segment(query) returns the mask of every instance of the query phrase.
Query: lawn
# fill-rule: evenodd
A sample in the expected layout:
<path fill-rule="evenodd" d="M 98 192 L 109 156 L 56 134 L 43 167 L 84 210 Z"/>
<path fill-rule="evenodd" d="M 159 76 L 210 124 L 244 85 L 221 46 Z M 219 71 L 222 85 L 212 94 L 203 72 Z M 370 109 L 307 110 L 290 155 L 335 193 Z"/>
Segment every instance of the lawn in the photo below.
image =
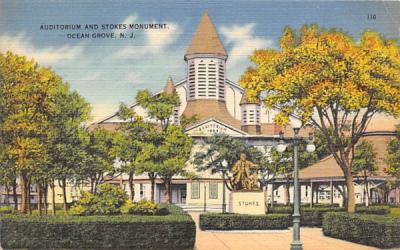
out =
<path fill-rule="evenodd" d="M 390 212 L 390 216 L 396 217 L 400 217 L 400 207 L 396 207 L 389 209 L 391 210 Z"/>

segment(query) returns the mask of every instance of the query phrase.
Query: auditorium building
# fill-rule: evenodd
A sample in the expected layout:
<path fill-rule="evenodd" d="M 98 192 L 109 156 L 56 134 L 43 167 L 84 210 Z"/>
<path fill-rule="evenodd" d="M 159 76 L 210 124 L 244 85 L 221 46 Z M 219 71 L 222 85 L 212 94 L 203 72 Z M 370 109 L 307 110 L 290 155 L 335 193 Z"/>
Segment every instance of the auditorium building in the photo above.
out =
<path fill-rule="evenodd" d="M 233 81 L 227 78 L 227 61 L 229 57 L 209 15 L 206 11 L 202 16 L 183 57 L 186 63 L 186 78 L 175 82 L 171 78 L 167 79 L 165 84 L 160 84 L 160 91 L 154 95 L 162 93 L 178 93 L 182 105 L 174 109 L 174 114 L 171 118 L 171 123 L 178 123 L 182 115 L 189 117 L 196 115 L 198 119 L 196 123 L 186 129 L 186 133 L 194 139 L 196 143 L 193 150 L 202 150 L 204 138 L 222 133 L 242 140 L 263 150 L 276 144 L 281 130 L 287 137 L 294 134 L 289 127 L 282 127 L 274 124 L 274 117 L 277 113 L 277 110 L 267 108 L 257 100 L 247 100 L 245 90 Z M 207 210 L 220 209 L 222 204 L 222 197 L 223 183 L 220 173 L 202 172 L 196 172 L 199 178 L 192 180 L 177 176 L 173 181 L 171 198 L 173 202 L 189 209 L 203 209 L 206 204 Z M 301 190 L 302 202 L 333 202 L 342 204 L 342 196 L 343 192 L 339 192 L 344 184 L 343 175 L 335 162 L 329 157 L 316 165 L 302 171 L 300 175 L 302 186 Z M 135 185 L 136 199 L 150 199 L 151 184 L 145 175 L 135 177 Z M 285 194 L 284 189 L 285 184 L 283 180 L 277 180 L 276 184 L 268 188 L 268 198 L 271 203 L 283 203 Z M 114 130 L 122 121 L 116 113 L 92 125 L 94 127 L 101 127 Z M 165 192 L 161 180 L 157 180 L 155 198 L 157 202 L 163 202 L 165 198 Z M 382 184 L 387 176 L 376 176 L 371 178 L 370 190 Z M 363 202 L 363 184 L 356 181 L 356 202 Z M 137 114 L 149 120 L 145 109 L 134 103 L 131 107 Z M 127 178 L 123 177 L 112 181 L 123 186 L 128 191 Z M 378 137 L 386 141 L 393 137 L 393 133 L 378 134 L 373 141 L 376 141 Z M 226 203 L 229 204 L 229 192 L 226 188 Z M 196 170 L 189 162 L 186 167 L 191 170 Z M 301 134 L 306 135 L 307 131 L 303 130 Z M 323 165 L 328 165 L 326 169 Z"/>

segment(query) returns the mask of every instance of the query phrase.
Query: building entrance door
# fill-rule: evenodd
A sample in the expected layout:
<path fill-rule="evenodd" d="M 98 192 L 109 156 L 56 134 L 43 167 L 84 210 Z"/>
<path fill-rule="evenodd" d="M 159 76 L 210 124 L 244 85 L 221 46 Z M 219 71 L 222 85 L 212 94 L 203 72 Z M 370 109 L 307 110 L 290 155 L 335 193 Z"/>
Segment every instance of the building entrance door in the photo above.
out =
<path fill-rule="evenodd" d="M 173 204 L 182 204 L 186 203 L 186 184 L 172 184 L 171 187 L 171 193 L 170 197 L 172 205 Z M 159 190 L 159 193 L 158 198 L 159 196 L 158 202 L 161 203 L 165 203 L 166 201 L 165 193 L 165 189 L 163 185 L 159 185 L 158 192 Z"/>

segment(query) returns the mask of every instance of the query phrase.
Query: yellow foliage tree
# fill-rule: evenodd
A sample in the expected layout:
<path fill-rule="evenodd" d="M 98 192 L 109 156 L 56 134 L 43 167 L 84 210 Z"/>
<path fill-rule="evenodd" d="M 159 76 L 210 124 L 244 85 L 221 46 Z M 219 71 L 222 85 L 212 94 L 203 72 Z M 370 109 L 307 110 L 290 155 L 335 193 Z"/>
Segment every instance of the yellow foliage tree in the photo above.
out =
<path fill-rule="evenodd" d="M 348 192 L 347 211 L 355 212 L 354 187 L 352 173 L 352 164 L 354 157 L 354 148 L 374 115 L 382 113 L 397 117 L 400 113 L 400 51 L 396 41 L 384 39 L 379 33 L 371 31 L 363 32 L 360 41 L 355 42 L 352 37 L 342 31 L 320 29 L 315 25 L 305 26 L 298 32 L 294 31 L 290 27 L 286 27 L 280 40 L 280 50 L 270 49 L 254 51 L 251 60 L 256 66 L 247 70 L 242 77 L 240 83 L 248 92 L 251 99 L 264 93 L 266 106 L 279 108 L 280 112 L 275 118 L 275 122 L 283 125 L 288 123 L 290 114 L 301 118 L 303 124 L 310 124 L 320 129 L 324 138 L 328 143 L 329 150 L 344 173 Z"/>
<path fill-rule="evenodd" d="M 46 149 L 46 144 L 48 140 L 48 133 L 51 129 L 51 124 L 49 119 L 56 109 L 54 99 L 55 95 L 62 83 L 61 78 L 48 68 L 39 67 L 33 60 L 28 61 L 26 58 L 8 52 L 5 54 L 0 54 L 0 86 L 2 97 L 2 108 L 1 106 L 2 123 L 0 127 L 0 133 L 3 142 L 6 146 L 5 153 L 9 159 L 13 162 L 17 175 L 20 176 L 21 194 L 21 212 L 26 213 L 30 210 L 29 206 L 30 202 L 29 191 L 30 181 L 39 173 L 43 173 L 42 168 L 47 164 L 48 158 L 48 153 Z"/>

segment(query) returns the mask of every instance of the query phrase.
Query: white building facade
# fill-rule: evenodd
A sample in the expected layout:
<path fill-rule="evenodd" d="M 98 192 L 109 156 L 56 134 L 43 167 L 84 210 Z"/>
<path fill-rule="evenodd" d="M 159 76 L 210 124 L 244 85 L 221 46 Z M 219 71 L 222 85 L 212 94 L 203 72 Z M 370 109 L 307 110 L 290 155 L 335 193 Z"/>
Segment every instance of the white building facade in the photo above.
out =
<path fill-rule="evenodd" d="M 244 90 L 236 83 L 226 78 L 227 73 L 226 63 L 229 57 L 207 12 L 205 12 L 202 17 L 184 57 L 187 67 L 187 76 L 174 84 L 172 79 L 168 79 L 163 92 L 177 92 L 181 102 L 180 107 L 175 107 L 175 111 L 171 121 L 179 124 L 179 117 L 183 115 L 189 117 L 195 115 L 199 119 L 197 123 L 185 130 L 196 142 L 193 151 L 201 150 L 205 146 L 201 143 L 205 137 L 223 133 L 244 140 L 248 143 L 264 150 L 275 145 L 282 130 L 289 137 L 293 132 L 288 128 L 280 127 L 273 123 L 274 115 L 278 112 L 272 109 L 268 109 L 258 100 L 247 100 Z M 178 176 L 173 180 L 171 198 L 172 202 L 193 209 L 204 210 L 211 210 L 222 209 L 223 185 L 221 175 L 207 172 L 197 172 L 199 178 L 195 180 L 189 180 Z M 342 196 L 336 186 L 320 185 L 313 196 L 314 202 L 332 202 L 342 204 Z M 150 199 L 151 195 L 151 184 L 147 177 L 144 175 L 135 177 L 135 200 Z M 267 191 L 269 202 L 280 203 L 285 202 L 285 194 L 284 185 L 278 183 L 273 187 L 269 185 Z M 106 128 L 110 128 L 124 122 L 115 114 L 95 124 Z M 165 201 L 165 190 L 160 180 L 156 180 L 155 199 L 158 203 Z M 301 201 L 311 203 L 311 185 L 306 181 L 301 189 Z M 131 108 L 138 114 L 151 121 L 147 116 L 146 110 L 135 104 Z M 362 202 L 363 185 L 356 185 L 357 202 Z M 230 191 L 226 188 L 225 203 L 229 205 Z M 120 182 L 128 193 L 128 186 L 123 178 Z M 191 170 L 197 170 L 189 162 L 186 167 Z M 293 193 L 291 187 L 289 194 Z M 294 197 L 290 195 L 290 201 Z"/>

